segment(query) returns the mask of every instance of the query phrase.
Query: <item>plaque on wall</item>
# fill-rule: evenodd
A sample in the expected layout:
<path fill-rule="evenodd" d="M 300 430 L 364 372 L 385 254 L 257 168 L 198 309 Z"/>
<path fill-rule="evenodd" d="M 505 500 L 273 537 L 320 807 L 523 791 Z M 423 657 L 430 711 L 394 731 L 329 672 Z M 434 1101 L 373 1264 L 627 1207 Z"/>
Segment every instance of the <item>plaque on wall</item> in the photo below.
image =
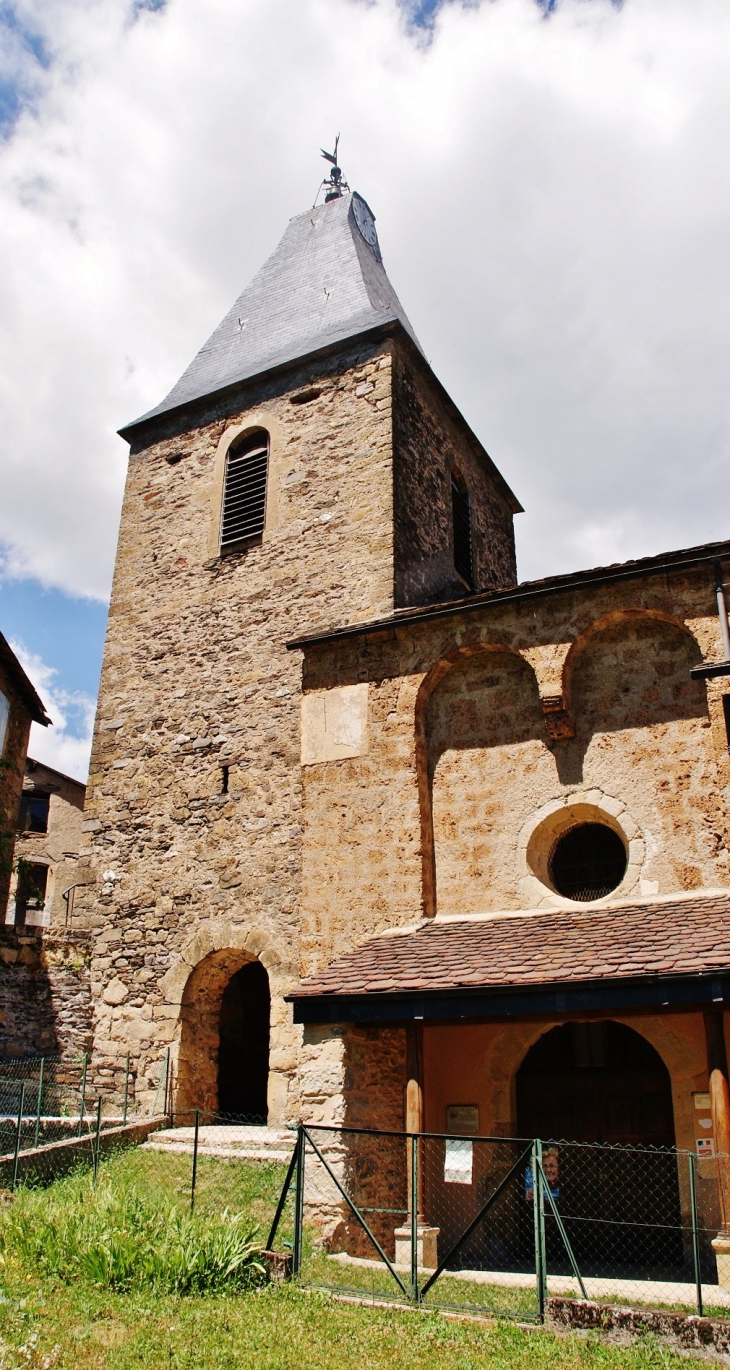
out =
<path fill-rule="evenodd" d="M 712 1158 L 715 1154 L 715 1149 L 713 1132 L 710 1093 L 706 1092 L 696 1092 L 692 1094 L 694 1108 L 693 1108 L 696 1151 L 698 1158 Z"/>
<path fill-rule="evenodd" d="M 474 1135 L 479 1133 L 479 1110 L 478 1105 L 448 1105 L 446 1109 L 446 1129 L 448 1133 L 458 1135 Z"/>

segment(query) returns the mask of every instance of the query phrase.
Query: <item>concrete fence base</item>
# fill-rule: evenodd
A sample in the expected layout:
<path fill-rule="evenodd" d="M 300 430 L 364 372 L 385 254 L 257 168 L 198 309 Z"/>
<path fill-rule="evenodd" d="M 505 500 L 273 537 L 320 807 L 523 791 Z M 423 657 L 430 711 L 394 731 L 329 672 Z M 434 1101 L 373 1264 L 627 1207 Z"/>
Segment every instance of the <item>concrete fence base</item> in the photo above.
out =
<path fill-rule="evenodd" d="M 68 1138 L 35 1148 L 22 1150 L 19 1154 L 17 1178 L 19 1183 L 32 1179 L 41 1184 L 54 1180 L 72 1171 L 85 1162 L 91 1165 L 96 1138 L 94 1134 L 88 1134 L 80 1138 Z M 102 1156 L 112 1151 L 138 1145 L 152 1132 L 164 1127 L 168 1120 L 164 1115 L 102 1130 L 99 1137 L 99 1151 Z M 12 1183 L 14 1167 L 14 1153 L 6 1153 L 0 1157 L 0 1188 L 9 1189 Z"/>

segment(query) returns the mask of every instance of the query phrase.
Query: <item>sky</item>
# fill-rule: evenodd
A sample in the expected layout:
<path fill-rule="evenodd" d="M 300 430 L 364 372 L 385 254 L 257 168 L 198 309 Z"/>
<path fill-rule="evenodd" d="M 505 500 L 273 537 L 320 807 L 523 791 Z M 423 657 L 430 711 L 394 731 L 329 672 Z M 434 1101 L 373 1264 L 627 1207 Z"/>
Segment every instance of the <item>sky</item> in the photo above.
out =
<path fill-rule="evenodd" d="M 347 179 L 373 207 L 386 266 L 430 362 L 526 508 L 516 521 L 520 580 L 730 537 L 727 503 L 730 243 L 730 6 L 723 0 L 138 0 L 0 0 L 0 348 L 0 624 L 47 703 L 55 727 L 33 730 L 30 754 L 85 778 L 128 449 L 115 430 L 160 400 L 281 237 L 289 218 L 312 203 L 325 168 L 317 153 L 341 133 L 340 158 Z"/>

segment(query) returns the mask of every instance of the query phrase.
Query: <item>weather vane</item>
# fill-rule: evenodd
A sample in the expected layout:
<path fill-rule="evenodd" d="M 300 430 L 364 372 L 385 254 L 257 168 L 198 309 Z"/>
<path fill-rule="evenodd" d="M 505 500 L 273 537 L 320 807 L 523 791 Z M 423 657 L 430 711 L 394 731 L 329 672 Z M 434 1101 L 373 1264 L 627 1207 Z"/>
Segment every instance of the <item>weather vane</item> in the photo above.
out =
<path fill-rule="evenodd" d="M 332 165 L 329 178 L 325 178 L 322 184 L 326 191 L 324 199 L 326 203 L 341 197 L 344 191 L 349 191 L 349 185 L 343 178 L 342 172 L 337 162 L 337 157 L 340 135 L 338 134 L 335 140 L 334 153 L 330 153 L 321 148 L 321 156 Z"/>

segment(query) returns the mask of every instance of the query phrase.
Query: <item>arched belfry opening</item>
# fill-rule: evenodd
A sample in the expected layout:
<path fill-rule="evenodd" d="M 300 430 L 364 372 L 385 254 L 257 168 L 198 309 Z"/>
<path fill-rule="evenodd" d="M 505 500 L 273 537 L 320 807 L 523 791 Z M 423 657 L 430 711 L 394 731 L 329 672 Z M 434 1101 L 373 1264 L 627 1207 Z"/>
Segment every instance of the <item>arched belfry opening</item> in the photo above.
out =
<path fill-rule="evenodd" d="M 598 1143 L 628 1143 L 638 1146 L 673 1146 L 675 1141 L 670 1074 L 658 1053 L 642 1035 L 622 1023 L 611 1021 L 565 1023 L 543 1034 L 527 1053 L 517 1073 L 517 1135 Z"/>
<path fill-rule="evenodd" d="M 265 1124 L 268 1116 L 267 1099 L 269 1064 L 270 1000 L 268 973 L 259 960 L 247 963 L 230 978 L 221 998 L 219 1026 L 218 1071 L 218 1110 L 247 1122 Z"/>

